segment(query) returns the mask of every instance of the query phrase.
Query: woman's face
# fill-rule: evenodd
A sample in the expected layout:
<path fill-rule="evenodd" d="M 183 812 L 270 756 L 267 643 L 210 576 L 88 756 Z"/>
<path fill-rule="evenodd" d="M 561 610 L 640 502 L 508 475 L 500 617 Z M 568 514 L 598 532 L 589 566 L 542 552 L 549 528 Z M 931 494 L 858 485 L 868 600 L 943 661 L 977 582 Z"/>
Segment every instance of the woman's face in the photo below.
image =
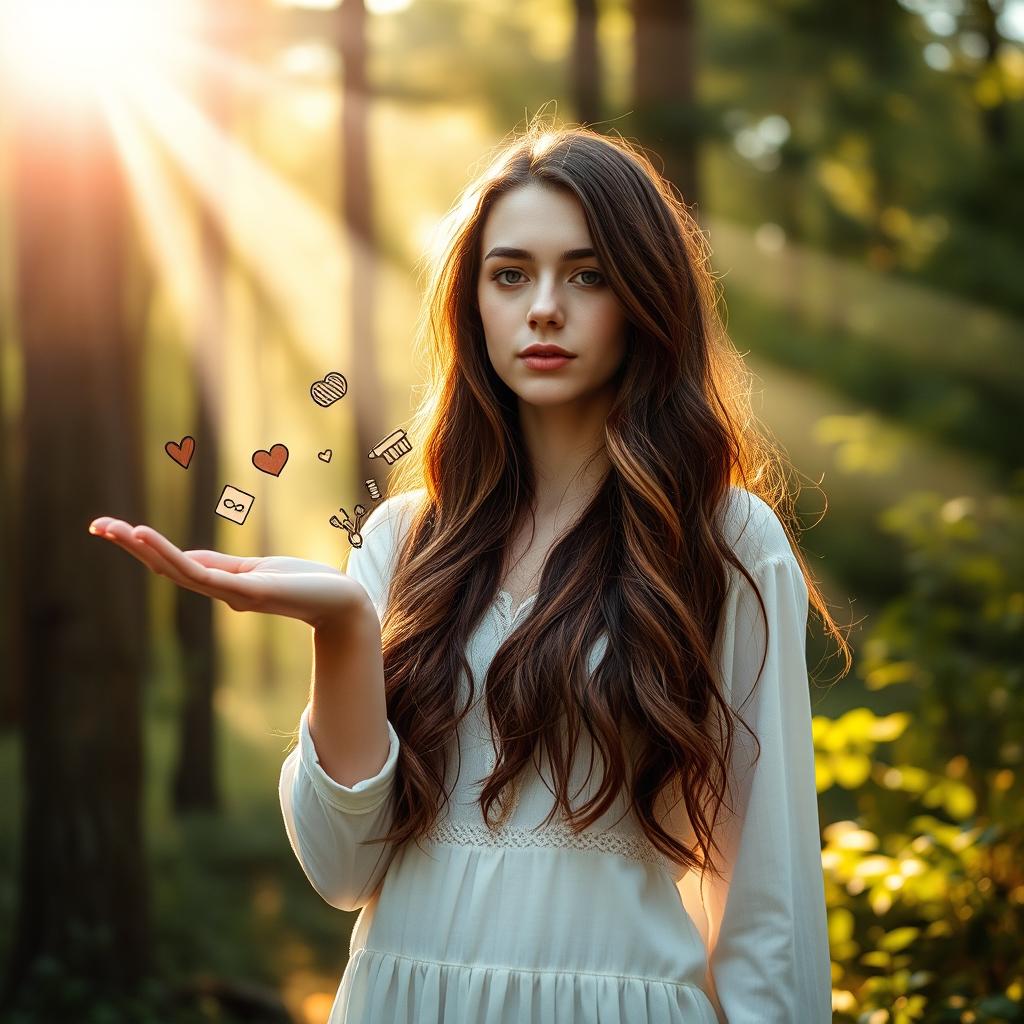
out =
<path fill-rule="evenodd" d="M 608 387 L 625 355 L 626 315 L 595 257 L 583 210 L 575 196 L 566 191 L 530 183 L 504 195 L 491 208 L 482 233 L 481 268 L 476 290 L 489 358 L 496 372 L 521 401 L 531 405 L 551 406 L 591 397 Z M 556 369 L 531 368 L 519 354 L 533 343 L 556 344 L 574 356 Z M 570 250 L 587 250 L 589 255 L 577 253 L 564 260 L 563 254 Z M 509 249 L 523 250 L 518 255 L 500 252 Z"/>

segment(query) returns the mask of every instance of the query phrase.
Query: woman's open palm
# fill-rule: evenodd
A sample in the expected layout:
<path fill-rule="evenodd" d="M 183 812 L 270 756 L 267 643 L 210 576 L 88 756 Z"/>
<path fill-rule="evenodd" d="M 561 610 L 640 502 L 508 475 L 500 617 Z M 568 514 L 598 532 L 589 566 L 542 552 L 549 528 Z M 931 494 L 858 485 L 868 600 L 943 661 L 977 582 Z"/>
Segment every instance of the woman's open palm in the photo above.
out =
<path fill-rule="evenodd" d="M 159 532 L 145 525 L 132 526 L 125 521 L 110 517 L 99 517 L 90 524 L 90 532 L 107 538 L 123 548 L 156 573 L 165 576 L 180 586 L 223 601 L 235 610 L 260 612 L 301 619 L 315 628 L 333 621 L 344 614 L 356 599 L 366 599 L 366 592 L 360 583 L 332 565 L 285 556 L 243 558 L 211 550 L 182 551 Z"/>

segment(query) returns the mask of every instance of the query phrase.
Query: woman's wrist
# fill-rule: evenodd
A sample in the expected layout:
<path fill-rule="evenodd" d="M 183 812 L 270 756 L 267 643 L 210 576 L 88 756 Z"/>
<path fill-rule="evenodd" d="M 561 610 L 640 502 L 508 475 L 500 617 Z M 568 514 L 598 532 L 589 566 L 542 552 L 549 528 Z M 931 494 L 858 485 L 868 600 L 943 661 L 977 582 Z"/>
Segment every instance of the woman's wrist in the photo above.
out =
<path fill-rule="evenodd" d="M 355 634 L 361 633 L 373 625 L 379 632 L 380 624 L 375 607 L 367 594 L 363 590 L 361 594 L 355 593 L 341 607 L 326 614 L 321 619 L 311 623 L 314 634 L 314 640 L 318 647 L 334 645 L 345 643 Z"/>

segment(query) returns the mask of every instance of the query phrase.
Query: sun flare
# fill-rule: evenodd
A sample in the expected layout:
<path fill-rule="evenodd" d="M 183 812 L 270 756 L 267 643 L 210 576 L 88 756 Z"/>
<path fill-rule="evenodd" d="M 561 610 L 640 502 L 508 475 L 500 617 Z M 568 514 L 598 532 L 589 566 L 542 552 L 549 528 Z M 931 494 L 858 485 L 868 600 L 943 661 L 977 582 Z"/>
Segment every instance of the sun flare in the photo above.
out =
<path fill-rule="evenodd" d="M 13 77 L 17 88 L 42 97 L 82 99 L 85 95 L 132 88 L 142 79 L 158 73 L 169 61 L 174 40 L 183 32 L 190 4 L 185 0 L 47 0 L 0 0 L 0 52 L 6 74 Z"/>

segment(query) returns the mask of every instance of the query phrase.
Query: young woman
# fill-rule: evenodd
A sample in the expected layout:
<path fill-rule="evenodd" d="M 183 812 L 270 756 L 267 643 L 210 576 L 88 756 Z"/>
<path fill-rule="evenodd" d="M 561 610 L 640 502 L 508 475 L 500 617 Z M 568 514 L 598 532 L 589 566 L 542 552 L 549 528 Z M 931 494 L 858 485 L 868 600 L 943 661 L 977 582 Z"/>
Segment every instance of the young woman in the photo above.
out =
<path fill-rule="evenodd" d="M 210 551 L 181 552 L 154 530 L 103 517 L 93 526 L 171 580 L 239 608 L 300 617 L 314 628 L 313 689 L 280 776 L 280 800 L 290 844 L 312 885 L 331 906 L 359 913 L 330 1023 L 489 1024 L 823 1024 L 831 1019 L 830 974 L 805 648 L 809 600 L 843 643 L 791 534 L 779 452 L 752 428 L 747 375 L 717 316 L 717 296 L 704 237 L 670 187 L 638 149 L 583 128 L 549 130 L 535 124 L 507 144 L 453 208 L 443 249 L 433 266 L 419 335 L 431 354 L 432 386 L 417 416 L 416 451 L 397 465 L 395 493 L 375 507 L 344 572 L 294 558 L 241 559 Z"/>

